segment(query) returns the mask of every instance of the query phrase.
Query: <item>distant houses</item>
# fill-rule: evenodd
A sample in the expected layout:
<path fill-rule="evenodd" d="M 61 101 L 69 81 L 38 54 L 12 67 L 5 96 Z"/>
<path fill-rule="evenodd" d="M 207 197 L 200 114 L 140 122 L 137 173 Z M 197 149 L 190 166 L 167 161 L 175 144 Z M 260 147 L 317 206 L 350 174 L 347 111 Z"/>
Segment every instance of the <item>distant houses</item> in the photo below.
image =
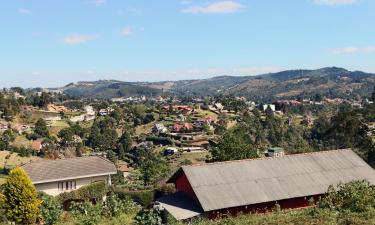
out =
<path fill-rule="evenodd" d="M 177 192 L 157 199 L 155 206 L 164 210 L 178 220 L 188 220 L 200 216 L 213 219 L 227 215 L 236 215 L 240 213 L 266 212 L 275 207 L 276 203 L 282 208 L 299 208 L 308 206 L 311 199 L 316 201 L 327 192 L 329 186 L 356 180 L 366 180 L 375 185 L 375 171 L 350 149 L 321 152 L 318 152 L 260 159 L 231 161 L 187 166 L 183 166 L 166 182 L 174 184 Z M 274 149 L 273 154 L 279 153 L 279 149 Z"/>
<path fill-rule="evenodd" d="M 65 106 L 52 104 L 48 104 L 47 106 L 47 110 L 51 112 L 67 112 L 68 110 Z"/>

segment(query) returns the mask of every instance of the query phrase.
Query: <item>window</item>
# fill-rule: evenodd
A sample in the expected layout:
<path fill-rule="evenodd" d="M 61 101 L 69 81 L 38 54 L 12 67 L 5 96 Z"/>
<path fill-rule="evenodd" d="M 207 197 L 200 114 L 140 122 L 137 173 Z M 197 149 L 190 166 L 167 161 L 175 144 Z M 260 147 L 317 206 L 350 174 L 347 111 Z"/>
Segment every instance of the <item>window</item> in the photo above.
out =
<path fill-rule="evenodd" d="M 68 190 L 72 190 L 76 189 L 76 181 L 74 180 L 72 181 L 58 182 L 58 190 L 61 191 Z"/>

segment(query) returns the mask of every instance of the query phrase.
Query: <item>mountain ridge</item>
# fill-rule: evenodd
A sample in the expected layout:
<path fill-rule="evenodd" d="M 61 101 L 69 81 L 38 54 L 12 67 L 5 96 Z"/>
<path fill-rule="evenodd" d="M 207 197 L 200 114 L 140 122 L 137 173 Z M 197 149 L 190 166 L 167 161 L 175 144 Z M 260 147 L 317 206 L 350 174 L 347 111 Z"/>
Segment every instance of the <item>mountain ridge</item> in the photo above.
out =
<path fill-rule="evenodd" d="M 186 96 L 227 95 L 244 96 L 256 100 L 268 100 L 282 98 L 292 98 L 308 96 L 313 96 L 317 94 L 321 94 L 330 97 L 348 97 L 365 96 L 371 93 L 372 89 L 375 84 L 375 74 L 358 71 L 351 71 L 338 67 L 325 67 L 320 69 L 312 70 L 301 69 L 297 70 L 289 70 L 252 76 L 232 76 L 224 75 L 201 79 L 170 81 L 148 82 L 129 82 L 114 80 L 82 81 L 69 84 L 59 89 L 67 94 L 80 97 L 91 98 L 107 98 L 124 97 L 140 95 L 153 96 L 163 94 L 170 94 Z"/>

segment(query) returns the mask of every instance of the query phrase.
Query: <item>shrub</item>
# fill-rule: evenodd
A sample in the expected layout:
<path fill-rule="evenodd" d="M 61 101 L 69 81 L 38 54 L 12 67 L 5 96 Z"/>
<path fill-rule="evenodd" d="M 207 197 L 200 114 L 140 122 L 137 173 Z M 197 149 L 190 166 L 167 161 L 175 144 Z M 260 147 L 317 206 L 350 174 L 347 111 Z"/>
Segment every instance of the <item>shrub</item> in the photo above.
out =
<path fill-rule="evenodd" d="M 137 204 L 134 203 L 130 197 L 120 198 L 115 193 L 111 192 L 104 203 L 103 204 L 102 212 L 104 216 L 112 217 L 116 217 L 122 214 L 123 213 L 127 213 L 136 211 L 139 208 Z"/>
<path fill-rule="evenodd" d="M 155 195 L 155 191 L 153 190 L 132 191 L 128 191 L 116 190 L 116 194 L 122 199 L 130 198 L 137 203 L 141 205 L 146 207 L 150 205 L 151 204 L 153 200 Z"/>
<path fill-rule="evenodd" d="M 42 201 L 40 210 L 45 225 L 52 225 L 57 223 L 60 219 L 62 214 L 62 211 L 61 204 L 58 203 L 55 198 L 44 193 L 40 193 L 40 197 Z"/>
<path fill-rule="evenodd" d="M 97 201 L 102 199 L 108 191 L 107 184 L 103 181 L 99 182 L 96 182 L 89 185 L 84 186 L 74 191 L 61 193 L 61 194 L 57 196 L 57 200 L 61 203 L 64 203 L 65 201 L 72 200 L 82 200 L 86 201 L 93 200 Z"/>
<path fill-rule="evenodd" d="M 11 171 L 4 185 L 4 207 L 8 220 L 13 221 L 17 223 L 28 224 L 34 224 L 39 217 L 40 213 L 39 207 L 41 202 L 38 198 L 38 194 L 35 188 L 30 179 L 24 170 L 19 167 L 17 167 Z"/>
<path fill-rule="evenodd" d="M 135 224 L 138 225 L 162 225 L 162 220 L 160 211 L 159 211 L 155 209 L 144 209 L 139 212 L 135 218 Z"/>
<path fill-rule="evenodd" d="M 88 201 L 84 201 L 86 202 L 76 203 L 78 202 L 73 202 L 71 208 L 73 217 L 79 220 L 79 224 L 86 225 L 93 225 L 97 224 L 101 220 L 101 216 L 102 204 L 94 204 Z"/>
<path fill-rule="evenodd" d="M 345 184 L 341 184 L 336 187 L 330 186 L 325 197 L 321 201 L 318 205 L 322 208 L 328 208 L 336 210 L 348 210 L 352 212 L 365 212 L 370 209 L 375 207 L 375 186 L 371 185 L 366 181 L 355 181 Z"/>

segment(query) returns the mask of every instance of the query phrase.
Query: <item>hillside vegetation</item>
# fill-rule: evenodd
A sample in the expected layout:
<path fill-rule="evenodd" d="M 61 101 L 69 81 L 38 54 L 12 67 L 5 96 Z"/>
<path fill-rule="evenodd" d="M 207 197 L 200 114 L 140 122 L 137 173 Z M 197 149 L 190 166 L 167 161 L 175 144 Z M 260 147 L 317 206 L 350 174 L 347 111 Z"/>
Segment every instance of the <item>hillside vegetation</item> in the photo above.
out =
<path fill-rule="evenodd" d="M 344 98 L 362 96 L 366 96 L 370 94 L 375 83 L 375 74 L 373 74 L 357 71 L 349 71 L 342 68 L 331 67 L 314 70 L 291 70 L 255 76 L 222 76 L 205 79 L 173 81 L 150 83 L 124 82 L 111 80 L 90 82 L 80 82 L 68 85 L 60 89 L 66 94 L 77 97 L 94 98 L 109 98 L 135 96 L 143 95 L 150 96 L 159 95 L 163 93 L 177 94 L 183 96 L 231 95 L 248 97 L 250 99 L 260 101 L 268 101 L 282 98 L 313 97 L 317 94 L 332 98 L 340 97 Z"/>

